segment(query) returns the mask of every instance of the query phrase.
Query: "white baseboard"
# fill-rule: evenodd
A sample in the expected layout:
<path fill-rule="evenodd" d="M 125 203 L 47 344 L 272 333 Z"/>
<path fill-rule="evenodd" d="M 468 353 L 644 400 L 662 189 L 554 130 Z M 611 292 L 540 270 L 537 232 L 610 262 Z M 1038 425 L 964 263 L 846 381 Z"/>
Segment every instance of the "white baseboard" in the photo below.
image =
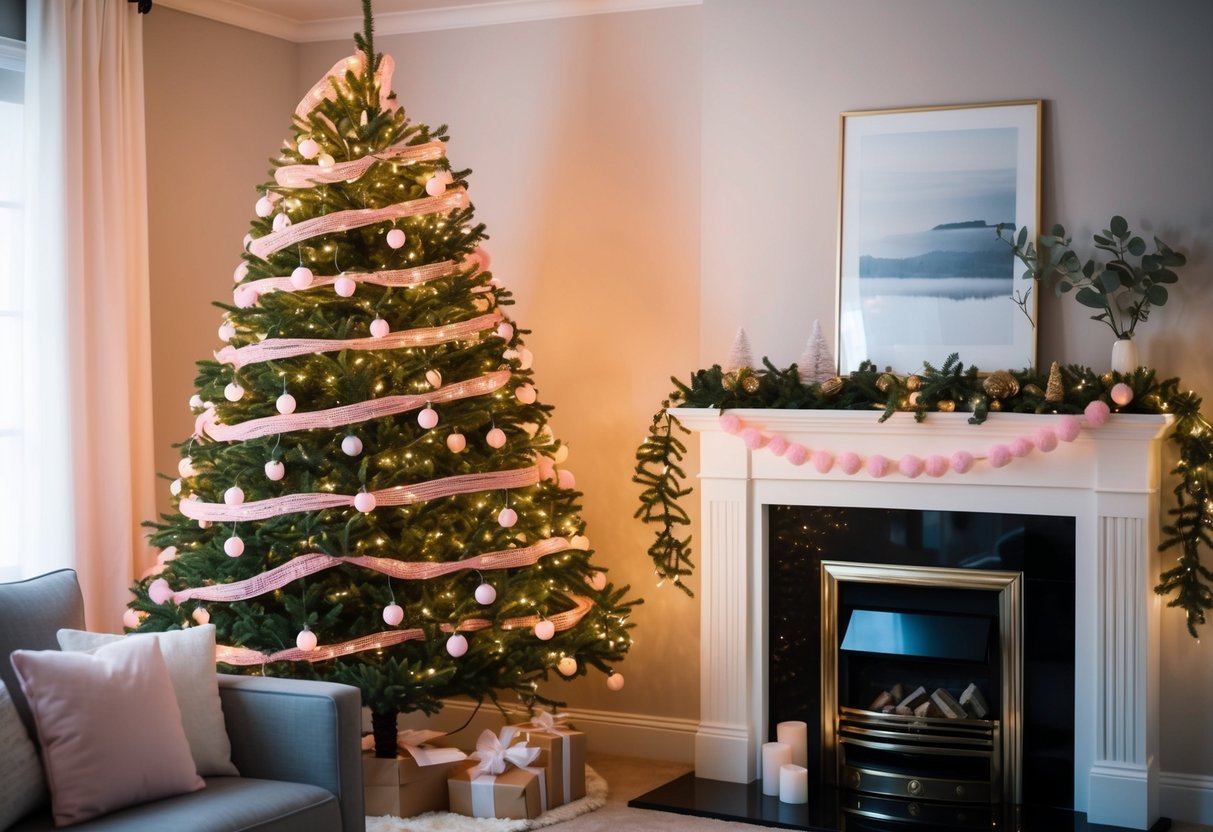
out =
<path fill-rule="evenodd" d="M 1159 796 L 1160 814 L 1173 820 L 1209 825 L 1213 825 L 1213 776 L 1161 772 L 1159 776 L 1160 790 Z"/>
<path fill-rule="evenodd" d="M 588 746 L 593 752 L 693 764 L 695 755 L 695 739 L 698 726 L 698 720 L 585 709 L 563 709 L 575 726 L 586 734 Z M 486 704 L 476 712 L 476 705 L 465 700 L 447 700 L 442 712 L 432 717 L 421 714 L 403 714 L 400 719 L 401 727 L 415 728 L 423 727 L 452 732 L 451 740 L 461 747 L 472 748 L 479 733 L 485 729 L 497 730 L 505 723 L 502 715 L 494 706 Z M 512 722 L 525 721 L 525 712 L 520 708 L 506 708 Z M 365 717 L 369 731 L 369 713 Z"/>

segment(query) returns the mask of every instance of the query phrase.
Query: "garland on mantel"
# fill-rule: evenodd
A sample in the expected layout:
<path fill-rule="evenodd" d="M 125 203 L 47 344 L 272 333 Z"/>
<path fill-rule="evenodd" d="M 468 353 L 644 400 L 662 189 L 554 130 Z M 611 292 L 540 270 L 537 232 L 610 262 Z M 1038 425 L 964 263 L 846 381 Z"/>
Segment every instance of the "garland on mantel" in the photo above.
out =
<path fill-rule="evenodd" d="M 1213 604 L 1213 572 L 1200 562 L 1201 547 L 1213 547 L 1213 495 L 1210 488 L 1213 467 L 1213 427 L 1200 411 L 1201 400 L 1192 390 L 1182 390 L 1178 379 L 1157 380 L 1153 370 L 1141 367 L 1131 374 L 1099 373 L 1079 365 L 1053 366 L 1045 376 L 1031 369 L 980 376 L 976 367 L 965 368 L 954 353 L 939 369 L 927 364 L 921 374 L 905 376 L 880 371 L 868 361 L 851 375 L 811 384 L 802 383 L 796 364 L 780 370 L 764 358 L 762 368 L 725 372 L 719 365 L 696 371 L 687 384 L 673 377 L 675 388 L 653 419 L 647 438 L 639 447 L 633 481 L 643 487 L 635 517 L 657 526 L 656 538 L 648 550 L 659 577 L 692 594 L 682 579 L 692 574 L 691 537 L 680 528 L 691 522 L 680 501 L 693 491 L 680 464 L 687 450 L 678 433 L 689 434 L 672 412 L 672 407 L 831 410 L 879 410 L 882 423 L 897 411 L 911 411 L 920 423 L 932 412 L 968 412 L 971 424 L 982 424 L 991 412 L 1088 415 L 1088 424 L 1097 424 L 1091 413 L 1170 414 L 1176 421 L 1168 439 L 1178 447 L 1179 462 L 1171 472 L 1179 477 L 1159 550 L 1178 550 L 1175 565 L 1162 573 L 1154 591 L 1169 598 L 1166 605 L 1183 609 L 1193 638 Z M 754 446 L 775 440 L 777 453 L 783 438 L 745 435 L 743 427 L 728 423 L 724 427 L 737 427 L 738 439 Z M 997 445 L 986 459 L 992 464 L 1006 464 Z M 903 475 L 918 476 L 911 460 Z M 929 475 L 942 475 L 938 460 Z M 854 467 L 848 459 L 843 471 Z"/>

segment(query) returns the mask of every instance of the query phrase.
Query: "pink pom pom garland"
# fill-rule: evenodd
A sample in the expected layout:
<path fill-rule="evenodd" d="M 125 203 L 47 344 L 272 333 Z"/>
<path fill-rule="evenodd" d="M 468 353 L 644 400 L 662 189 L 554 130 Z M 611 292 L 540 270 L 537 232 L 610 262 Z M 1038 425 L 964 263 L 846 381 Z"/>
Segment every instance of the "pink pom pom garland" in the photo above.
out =
<path fill-rule="evenodd" d="M 1089 403 L 1086 407 L 1084 411 L 1088 424 L 1094 427 L 1098 427 L 1105 424 L 1110 415 L 1110 409 L 1106 402 L 1097 399 Z"/>
<path fill-rule="evenodd" d="M 853 452 L 846 452 L 838 456 L 837 463 L 840 469 L 848 475 L 852 475 L 858 472 L 863 466 L 863 462 L 860 456 Z"/>
<path fill-rule="evenodd" d="M 928 476 L 935 478 L 941 477 L 949 471 L 949 462 L 947 458 L 941 455 L 936 454 L 929 456 L 925 463 L 924 469 Z"/>
<path fill-rule="evenodd" d="M 803 465 L 809 458 L 809 450 L 804 446 L 798 443 L 791 443 L 784 457 L 794 465 L 799 466 Z"/>
<path fill-rule="evenodd" d="M 866 468 L 869 475 L 875 478 L 882 478 L 888 473 L 891 463 L 889 459 L 880 454 L 874 454 L 867 459 Z"/>
<path fill-rule="evenodd" d="M 925 465 L 924 461 L 918 456 L 911 454 L 907 454 L 902 456 L 898 463 L 898 469 L 901 474 L 909 478 L 916 478 L 923 472 Z"/>

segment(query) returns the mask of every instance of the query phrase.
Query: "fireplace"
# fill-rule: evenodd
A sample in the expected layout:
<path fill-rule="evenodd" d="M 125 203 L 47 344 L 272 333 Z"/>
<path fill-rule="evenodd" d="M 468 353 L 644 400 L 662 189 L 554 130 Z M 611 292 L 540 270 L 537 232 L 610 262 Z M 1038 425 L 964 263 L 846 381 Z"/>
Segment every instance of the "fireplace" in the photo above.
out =
<path fill-rule="evenodd" d="M 940 563 L 905 564 L 878 560 L 865 545 L 820 557 L 814 582 L 819 594 L 830 580 L 843 610 L 831 635 L 820 619 L 793 638 L 811 652 L 797 678 L 784 684 L 772 597 L 785 589 L 772 556 L 772 529 L 785 511 L 864 509 L 930 518 L 943 511 L 970 517 L 1015 516 L 1072 528 L 1071 552 L 1063 560 L 1071 575 L 1057 619 L 1044 629 L 1028 603 L 1016 627 L 1026 635 L 1022 659 L 999 655 L 979 672 L 972 643 L 959 658 L 932 657 L 961 664 L 996 715 L 986 726 L 929 721 L 931 728 L 965 740 L 961 729 L 986 732 L 969 738 L 989 751 L 984 781 L 990 791 L 970 806 L 1037 801 L 1086 813 L 1091 822 L 1147 830 L 1158 818 L 1158 621 L 1161 603 L 1151 590 L 1157 575 L 1159 456 L 1170 418 L 1120 415 L 1049 454 L 1035 452 L 999 470 L 980 463 L 969 474 L 908 478 L 895 472 L 881 479 L 795 465 L 720 430 L 716 411 L 685 409 L 676 412 L 684 425 L 700 433 L 701 690 L 695 773 L 701 778 L 748 784 L 759 775 L 760 747 L 778 720 L 802 718 L 810 725 L 810 767 L 820 781 L 840 785 L 839 805 L 884 805 L 896 790 L 929 786 L 914 775 L 871 783 L 872 749 L 851 741 L 887 727 L 854 720 L 854 711 L 868 711 L 866 685 L 896 684 L 882 675 L 872 650 L 850 650 L 843 645 L 857 610 L 875 628 L 895 626 L 885 613 L 919 616 L 901 619 L 906 627 L 954 630 L 966 616 L 986 619 L 986 645 L 1004 643 L 1002 618 L 979 610 L 953 609 L 954 603 L 881 598 L 881 582 L 853 579 L 874 560 L 885 567 L 957 570 L 1032 582 L 1031 569 Z M 931 414 L 923 425 L 902 413 L 883 424 L 864 412 L 733 410 L 747 425 L 817 450 L 887 456 L 969 453 L 981 457 L 991 447 L 1057 424 L 1060 417 L 994 413 L 985 425 L 969 425 L 964 414 Z M 847 701 L 827 702 L 821 675 L 842 670 Z M 959 686 L 954 668 L 919 684 L 945 688 Z M 1016 760 L 1033 753 L 1049 773 L 1034 786 L 1031 773 L 1039 768 Z M 1005 590 L 939 586 L 935 591 L 1002 595 Z M 800 715 L 780 702 L 788 693 L 800 696 Z M 1052 684 L 1049 669 L 1064 666 L 1068 683 Z M 861 768 L 859 791 L 847 787 L 845 776 Z M 1033 653 L 1032 639 L 1045 639 L 1044 651 Z M 1055 647 L 1069 643 L 1071 652 L 1058 658 Z M 884 761 L 884 774 L 895 775 L 895 762 Z M 1023 695 L 1022 710 L 1015 712 L 1015 695 Z"/>

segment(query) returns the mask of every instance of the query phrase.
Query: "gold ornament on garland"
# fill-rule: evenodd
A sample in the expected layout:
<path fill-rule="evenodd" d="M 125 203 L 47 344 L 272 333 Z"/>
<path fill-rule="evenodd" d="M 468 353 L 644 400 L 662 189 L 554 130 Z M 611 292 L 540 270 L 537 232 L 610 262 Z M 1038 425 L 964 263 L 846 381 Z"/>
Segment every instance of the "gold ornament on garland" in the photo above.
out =
<path fill-rule="evenodd" d="M 889 373 L 883 373 L 878 378 L 875 385 L 878 390 L 883 393 L 887 393 L 896 381 L 895 377 Z"/>
<path fill-rule="evenodd" d="M 1019 393 L 1020 387 L 1018 380 L 1009 372 L 1001 370 L 992 373 L 984 379 L 982 386 L 985 393 L 993 399 L 1004 399 L 1012 397 Z"/>
<path fill-rule="evenodd" d="M 1045 393 L 1036 384 L 1028 383 L 1023 386 L 1022 392 L 1025 397 L 1034 398 L 1041 398 Z"/>
<path fill-rule="evenodd" d="M 722 387 L 727 391 L 731 392 L 735 390 L 737 386 L 737 374 L 730 372 L 725 374 L 722 376 L 721 383 Z"/>
<path fill-rule="evenodd" d="M 1055 361 L 1051 363 L 1045 396 L 1045 400 L 1050 403 L 1061 403 L 1064 399 L 1064 389 L 1061 377 L 1059 363 Z"/>
<path fill-rule="evenodd" d="M 745 393 L 752 395 L 758 392 L 761 386 L 761 381 L 758 376 L 751 374 L 746 374 L 741 380 L 741 386 Z"/>
<path fill-rule="evenodd" d="M 838 376 L 835 376 L 821 383 L 821 393 L 827 398 L 833 398 L 840 394 L 844 385 L 844 379 Z"/>
<path fill-rule="evenodd" d="M 990 411 L 997 412 L 1002 411 L 1003 407 L 1002 403 L 999 399 L 994 399 L 989 402 L 988 407 Z"/>
<path fill-rule="evenodd" d="M 921 377 L 917 375 L 909 375 L 905 380 L 905 386 L 908 392 L 914 392 L 920 389 L 922 381 Z"/>
<path fill-rule="evenodd" d="M 943 399 L 938 401 L 936 406 L 939 412 L 948 413 L 954 412 L 956 408 L 956 405 L 955 401 L 948 399 Z"/>

